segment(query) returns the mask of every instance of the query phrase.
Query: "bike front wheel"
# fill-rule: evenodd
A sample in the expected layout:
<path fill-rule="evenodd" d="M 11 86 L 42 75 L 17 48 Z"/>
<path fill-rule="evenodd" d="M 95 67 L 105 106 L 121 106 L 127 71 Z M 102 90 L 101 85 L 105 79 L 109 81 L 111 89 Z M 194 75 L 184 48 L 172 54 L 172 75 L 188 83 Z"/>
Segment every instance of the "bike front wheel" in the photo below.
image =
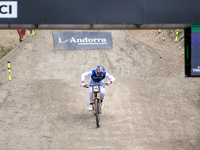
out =
<path fill-rule="evenodd" d="M 96 122 L 98 128 L 100 125 L 100 110 L 98 101 L 100 100 L 96 99 L 95 100 L 95 104 L 96 118 Z"/>

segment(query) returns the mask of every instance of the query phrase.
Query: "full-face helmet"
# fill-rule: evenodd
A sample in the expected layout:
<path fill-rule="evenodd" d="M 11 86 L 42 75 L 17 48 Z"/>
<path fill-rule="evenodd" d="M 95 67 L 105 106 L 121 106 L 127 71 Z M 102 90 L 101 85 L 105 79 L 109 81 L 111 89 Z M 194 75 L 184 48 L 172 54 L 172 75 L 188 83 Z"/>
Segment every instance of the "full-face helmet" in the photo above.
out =
<path fill-rule="evenodd" d="M 98 77 L 102 77 L 104 75 L 105 71 L 105 69 L 103 65 L 97 65 L 95 72 L 96 72 L 96 76 Z"/>

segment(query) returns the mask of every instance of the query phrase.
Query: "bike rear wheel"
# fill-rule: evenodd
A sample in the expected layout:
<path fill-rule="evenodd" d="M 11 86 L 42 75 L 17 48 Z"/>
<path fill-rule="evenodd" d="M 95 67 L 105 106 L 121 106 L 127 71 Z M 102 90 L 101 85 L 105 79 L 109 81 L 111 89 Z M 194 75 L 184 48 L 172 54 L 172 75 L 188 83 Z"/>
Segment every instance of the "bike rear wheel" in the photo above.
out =
<path fill-rule="evenodd" d="M 99 110 L 100 112 L 99 106 L 98 99 L 95 99 L 95 104 L 96 118 L 96 123 L 98 128 L 100 125 L 100 114 Z"/>

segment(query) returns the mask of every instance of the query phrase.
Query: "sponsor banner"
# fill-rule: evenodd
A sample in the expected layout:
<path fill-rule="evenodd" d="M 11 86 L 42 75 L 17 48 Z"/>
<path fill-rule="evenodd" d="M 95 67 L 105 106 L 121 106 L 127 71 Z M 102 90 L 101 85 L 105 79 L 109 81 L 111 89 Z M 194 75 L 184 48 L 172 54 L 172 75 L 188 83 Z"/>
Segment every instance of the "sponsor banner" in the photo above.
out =
<path fill-rule="evenodd" d="M 54 45 L 54 49 L 57 50 L 69 50 L 94 49 L 111 49 L 113 48 L 112 41 L 111 32 L 93 31 L 60 31 L 56 32 L 53 32 Z"/>
<path fill-rule="evenodd" d="M 191 75 L 194 76 L 200 76 L 200 24 L 192 24 L 191 29 Z"/>
<path fill-rule="evenodd" d="M 17 18 L 18 16 L 17 1 L 0 1 L 0 18 Z"/>

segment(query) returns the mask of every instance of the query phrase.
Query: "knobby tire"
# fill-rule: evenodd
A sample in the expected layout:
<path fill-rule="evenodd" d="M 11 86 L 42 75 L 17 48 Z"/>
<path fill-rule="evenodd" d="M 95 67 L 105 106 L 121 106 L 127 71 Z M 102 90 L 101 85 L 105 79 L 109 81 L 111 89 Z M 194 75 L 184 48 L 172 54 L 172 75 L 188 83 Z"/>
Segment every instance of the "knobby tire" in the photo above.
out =
<path fill-rule="evenodd" d="M 98 99 L 95 99 L 95 104 L 96 118 L 96 122 L 98 128 L 100 125 L 100 119 L 99 106 Z"/>

